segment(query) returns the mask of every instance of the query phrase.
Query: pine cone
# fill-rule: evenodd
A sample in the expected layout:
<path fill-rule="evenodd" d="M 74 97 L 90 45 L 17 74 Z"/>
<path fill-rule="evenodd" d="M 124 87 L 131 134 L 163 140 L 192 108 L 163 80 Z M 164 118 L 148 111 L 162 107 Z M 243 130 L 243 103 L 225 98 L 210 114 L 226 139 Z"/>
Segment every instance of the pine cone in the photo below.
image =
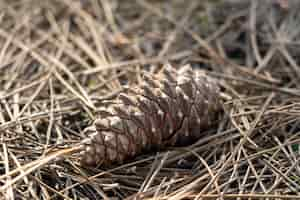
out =
<path fill-rule="evenodd" d="M 95 120 L 93 126 L 87 128 L 86 132 L 91 136 L 83 142 L 84 149 L 81 153 L 81 160 L 83 165 L 107 165 L 113 163 L 121 163 L 130 158 L 146 150 L 158 150 L 168 146 L 187 145 L 196 141 L 203 136 L 203 131 L 212 126 L 219 116 L 221 109 L 219 94 L 220 92 L 218 87 L 214 80 L 202 71 L 198 71 L 194 72 L 189 65 L 183 66 L 177 71 L 167 64 L 162 71 L 163 78 L 156 78 L 153 76 L 144 75 L 144 84 L 138 88 L 129 90 L 127 94 L 120 94 L 115 105 L 107 108 L 102 112 L 102 116 Z"/>

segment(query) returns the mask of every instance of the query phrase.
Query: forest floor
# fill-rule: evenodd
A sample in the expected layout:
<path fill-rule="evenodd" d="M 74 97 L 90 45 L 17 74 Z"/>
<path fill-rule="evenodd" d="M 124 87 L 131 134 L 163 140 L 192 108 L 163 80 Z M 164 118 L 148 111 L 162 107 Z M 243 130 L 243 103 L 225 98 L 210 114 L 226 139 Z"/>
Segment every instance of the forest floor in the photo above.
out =
<path fill-rule="evenodd" d="M 300 66 L 300 1 L 272 0 L 261 1 L 241 0 L 192 1 L 176 0 L 169 1 L 149 0 L 54 0 L 50 1 L 30 0 L 2 0 L 0 7 L 0 199 L 201 199 L 300 199 Z M 210 76 L 217 79 L 222 89 L 224 115 L 217 125 L 210 130 L 210 135 L 186 147 L 171 147 L 159 152 L 147 152 L 121 164 L 95 168 L 81 165 L 75 150 L 87 136 L 83 130 L 98 117 L 97 109 L 103 101 L 113 99 L 127 86 L 134 86 L 140 83 L 144 71 L 154 72 L 167 62 L 175 67 L 190 64 L 194 70 L 203 69 Z"/>

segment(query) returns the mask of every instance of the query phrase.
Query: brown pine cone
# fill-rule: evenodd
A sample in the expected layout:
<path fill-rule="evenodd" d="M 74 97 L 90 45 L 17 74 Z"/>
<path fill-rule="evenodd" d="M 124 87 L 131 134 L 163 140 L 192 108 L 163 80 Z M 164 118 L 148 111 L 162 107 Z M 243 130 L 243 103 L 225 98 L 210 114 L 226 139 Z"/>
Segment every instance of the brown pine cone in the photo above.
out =
<path fill-rule="evenodd" d="M 95 120 L 93 126 L 87 128 L 86 131 L 90 136 L 83 144 L 84 148 L 81 159 L 83 165 L 95 165 L 116 163 L 122 163 L 127 159 L 136 155 L 146 150 L 161 149 L 168 146 L 183 145 L 191 144 L 203 136 L 203 131 L 212 126 L 219 116 L 221 109 L 219 88 L 213 79 L 207 75 L 202 71 L 193 71 L 189 65 L 183 66 L 179 70 L 175 70 L 167 64 L 162 71 L 162 77 L 156 78 L 152 76 L 145 76 L 143 85 L 138 88 L 129 90 L 127 94 L 120 94 L 115 105 L 107 108 L 102 112 L 102 116 Z"/>

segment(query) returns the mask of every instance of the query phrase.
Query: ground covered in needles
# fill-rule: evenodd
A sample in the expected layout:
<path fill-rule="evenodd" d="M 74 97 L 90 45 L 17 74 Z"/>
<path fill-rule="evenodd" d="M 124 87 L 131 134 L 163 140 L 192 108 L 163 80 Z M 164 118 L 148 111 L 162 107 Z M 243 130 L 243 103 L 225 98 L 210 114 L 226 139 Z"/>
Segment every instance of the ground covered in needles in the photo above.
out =
<path fill-rule="evenodd" d="M 177 0 L 169 1 L 147 0 L 63 0 L 43 1 L 35 0 L 17 1 L 2 0 L 0 7 L 0 199 L 202 199 L 299 199 L 300 183 L 300 66 L 300 17 L 298 0 L 239 0 L 191 1 Z M 126 88 L 140 85 L 144 74 L 154 74 L 167 63 L 175 68 L 188 64 L 195 70 L 205 70 L 208 75 L 216 79 L 221 88 L 220 95 L 222 102 L 223 114 L 216 125 L 207 131 L 204 137 L 188 146 L 167 148 L 162 151 L 146 152 L 121 164 L 93 167 L 80 164 L 80 155 L 77 151 L 82 141 L 88 137 L 84 129 L 92 124 L 99 114 L 99 108 L 103 103 L 114 99 Z"/>

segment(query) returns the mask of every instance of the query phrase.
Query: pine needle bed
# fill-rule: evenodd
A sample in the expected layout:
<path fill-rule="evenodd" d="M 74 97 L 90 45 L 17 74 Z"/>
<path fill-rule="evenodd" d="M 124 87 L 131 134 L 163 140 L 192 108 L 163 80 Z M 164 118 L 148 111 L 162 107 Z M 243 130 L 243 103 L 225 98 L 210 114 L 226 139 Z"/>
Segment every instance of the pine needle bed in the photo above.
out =
<path fill-rule="evenodd" d="M 0 2 L 0 199 L 213 199 L 299 199 L 300 183 L 299 153 L 300 133 L 299 37 L 300 5 L 297 1 L 232 1 L 226 0 L 210 2 L 176 0 L 169 2 L 151 0 L 125 1 L 94 0 L 12 1 Z M 183 66 L 190 66 L 191 72 L 202 71 L 219 86 L 211 91 L 202 84 L 203 90 L 222 101 L 214 108 L 213 97 L 204 100 L 207 111 L 199 118 L 205 121 L 214 121 L 211 126 L 200 131 L 202 136 L 182 145 L 165 145 L 161 148 L 139 149 L 139 153 L 133 155 L 133 147 L 116 153 L 127 155 L 103 165 L 100 161 L 86 166 L 82 160 L 82 152 L 97 150 L 85 147 L 87 139 L 91 137 L 87 130 L 106 114 L 112 114 L 106 104 L 114 102 L 130 89 L 141 88 L 148 76 L 155 76 L 163 70 L 167 62 L 178 76 L 185 74 L 179 69 Z M 132 100 L 123 96 L 122 107 L 123 111 L 129 108 Z M 98 159 L 96 154 L 92 154 L 88 163 Z M 189 92 L 176 93 L 178 99 Z M 174 110 L 169 108 L 164 112 L 172 115 Z M 183 135 L 175 134 L 178 142 Z M 168 86 L 158 86 L 163 92 Z M 171 98 L 159 94 L 162 100 Z M 173 79 L 166 79 L 167 83 L 171 83 Z M 221 116 L 215 108 L 222 110 Z M 137 142 L 135 137 L 129 143 Z M 169 132 L 170 126 L 164 125 Z M 167 119 L 166 123 L 175 122 Z M 188 122 L 198 122 L 193 119 Z"/>

